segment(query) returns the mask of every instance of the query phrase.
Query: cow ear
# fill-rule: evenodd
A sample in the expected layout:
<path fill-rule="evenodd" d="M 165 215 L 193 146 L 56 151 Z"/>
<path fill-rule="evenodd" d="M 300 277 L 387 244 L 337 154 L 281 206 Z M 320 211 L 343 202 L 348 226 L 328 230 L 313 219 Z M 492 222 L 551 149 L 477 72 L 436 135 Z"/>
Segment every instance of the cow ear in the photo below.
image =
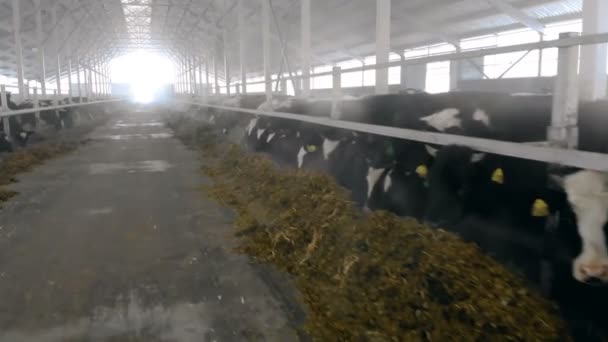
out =
<path fill-rule="evenodd" d="M 563 176 L 559 175 L 552 174 L 551 176 L 550 174 L 550 182 L 554 185 L 561 189 L 564 189 L 565 187 L 565 179 Z"/>
<path fill-rule="evenodd" d="M 473 163 L 477 163 L 484 159 L 486 155 L 487 154 L 483 153 L 479 152 L 481 153 L 474 153 L 471 157 L 471 162 Z"/>
<path fill-rule="evenodd" d="M 427 145 L 425 143 L 425 148 L 428 154 L 435 158 L 437 154 L 438 150 L 438 149 L 431 147 L 433 146 Z"/>

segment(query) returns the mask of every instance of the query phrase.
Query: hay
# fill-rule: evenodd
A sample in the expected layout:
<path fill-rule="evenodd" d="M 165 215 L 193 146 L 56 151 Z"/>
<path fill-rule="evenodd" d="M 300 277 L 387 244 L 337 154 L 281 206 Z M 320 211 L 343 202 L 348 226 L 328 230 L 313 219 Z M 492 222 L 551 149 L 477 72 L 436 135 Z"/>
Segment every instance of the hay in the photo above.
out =
<path fill-rule="evenodd" d="M 57 156 L 74 150 L 80 143 L 63 142 L 59 143 L 54 143 L 44 144 L 23 150 L 10 154 L 0 162 L 0 203 L 5 202 L 18 193 L 4 188 L 3 187 L 17 181 L 15 177 L 20 173 L 26 172 L 43 163 L 47 160 Z"/>
<path fill-rule="evenodd" d="M 325 175 L 305 171 L 280 169 L 266 158 L 245 153 L 235 146 L 204 144 L 205 173 L 216 182 L 206 190 L 217 201 L 237 211 L 236 233 L 240 238 L 239 251 L 249 254 L 260 262 L 273 264 L 292 275 L 308 312 L 307 332 L 317 341 L 558 341 L 569 340 L 555 307 L 535 292 L 526 288 L 524 281 L 484 254 L 473 244 L 466 243 L 451 233 L 428 228 L 413 220 L 401 218 L 386 212 L 361 213 L 349 199 L 348 193 Z M 215 136 L 209 136 L 204 141 L 217 141 Z"/>

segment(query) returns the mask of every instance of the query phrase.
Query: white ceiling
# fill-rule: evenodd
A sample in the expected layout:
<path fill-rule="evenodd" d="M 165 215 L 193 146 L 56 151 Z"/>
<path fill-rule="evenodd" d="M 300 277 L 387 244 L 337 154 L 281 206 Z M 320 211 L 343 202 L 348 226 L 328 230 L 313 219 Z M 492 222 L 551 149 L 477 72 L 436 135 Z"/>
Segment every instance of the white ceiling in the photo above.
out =
<path fill-rule="evenodd" d="M 122 54 L 141 49 L 163 52 L 174 58 L 186 56 L 217 57 L 223 67 L 223 45 L 225 44 L 231 71 L 239 68 L 238 42 L 237 0 L 41 0 L 43 43 L 49 80 L 55 73 L 57 61 L 55 52 L 59 47 L 62 65 L 66 63 L 68 55 L 81 60 L 84 65 L 96 57 L 106 61 Z M 431 43 L 456 42 L 461 38 L 526 26 L 537 29 L 549 22 L 580 17 L 582 0 L 392 0 L 391 43 L 393 51 Z M 312 51 L 314 64 L 328 64 L 349 59 L 360 59 L 375 52 L 375 0 L 312 0 Z M 280 37 L 287 42 L 287 54 L 291 65 L 298 66 L 299 60 L 300 0 L 271 0 L 272 9 L 277 21 L 271 23 L 272 47 L 272 65 L 278 69 L 280 62 Z M 241 0 L 245 15 L 246 69 L 254 75 L 262 69 L 261 0 Z M 39 44 L 36 33 L 36 9 L 34 0 L 20 0 L 22 25 L 21 29 L 26 79 L 36 79 L 40 74 L 40 64 L 36 49 Z M 0 0 L 0 74 L 14 77 L 16 73 L 16 58 L 12 28 L 12 0 Z M 51 11 L 54 7 L 57 14 L 57 26 L 52 25 Z M 52 33 L 57 28 L 57 43 Z"/>

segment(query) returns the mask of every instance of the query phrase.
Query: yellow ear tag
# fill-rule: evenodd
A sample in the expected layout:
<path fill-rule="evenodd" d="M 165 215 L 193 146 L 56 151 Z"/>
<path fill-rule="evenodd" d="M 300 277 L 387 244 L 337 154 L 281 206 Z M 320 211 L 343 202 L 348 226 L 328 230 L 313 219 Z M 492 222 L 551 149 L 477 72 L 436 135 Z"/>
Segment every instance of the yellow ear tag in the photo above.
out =
<path fill-rule="evenodd" d="M 312 153 L 316 151 L 317 149 L 318 148 L 314 145 L 307 145 L 306 147 L 306 151 L 310 153 Z"/>
<path fill-rule="evenodd" d="M 545 217 L 549 215 L 549 207 L 547 203 L 544 200 L 540 199 L 536 199 L 532 205 L 531 214 L 534 217 Z"/>
<path fill-rule="evenodd" d="M 491 180 L 496 183 L 500 184 L 504 184 L 504 173 L 502 169 L 501 168 L 497 168 L 493 173 L 491 177 Z"/>
<path fill-rule="evenodd" d="M 423 165 L 419 165 L 415 170 L 416 174 L 420 177 L 425 179 L 428 173 L 428 169 L 426 165 L 422 164 Z"/>

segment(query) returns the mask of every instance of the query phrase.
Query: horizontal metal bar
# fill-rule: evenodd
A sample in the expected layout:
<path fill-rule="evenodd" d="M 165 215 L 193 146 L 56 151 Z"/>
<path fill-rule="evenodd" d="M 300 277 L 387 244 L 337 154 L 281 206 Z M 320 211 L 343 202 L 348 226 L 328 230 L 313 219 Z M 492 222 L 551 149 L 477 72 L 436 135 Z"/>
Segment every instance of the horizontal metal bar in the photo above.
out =
<path fill-rule="evenodd" d="M 49 110 L 55 110 L 59 109 L 66 108 L 81 106 L 86 106 L 96 104 L 108 103 L 115 102 L 126 101 L 126 99 L 115 99 L 113 100 L 108 100 L 88 102 L 71 104 L 42 107 L 31 108 L 19 110 L 9 111 L 4 111 L 0 110 L 0 117 L 5 117 L 25 114 L 32 113 Z"/>
<path fill-rule="evenodd" d="M 280 112 L 270 112 L 232 107 L 219 106 L 202 103 L 185 101 L 177 101 L 187 104 L 258 115 L 296 120 L 326 126 L 339 128 L 425 143 L 441 145 L 451 145 L 455 144 L 467 146 L 479 151 L 501 155 L 537 161 L 606 172 L 608 171 L 608 155 L 599 153 L 546 147 L 517 143 L 456 135 L 421 131 L 416 130 L 375 125 L 346 121 Z"/>

